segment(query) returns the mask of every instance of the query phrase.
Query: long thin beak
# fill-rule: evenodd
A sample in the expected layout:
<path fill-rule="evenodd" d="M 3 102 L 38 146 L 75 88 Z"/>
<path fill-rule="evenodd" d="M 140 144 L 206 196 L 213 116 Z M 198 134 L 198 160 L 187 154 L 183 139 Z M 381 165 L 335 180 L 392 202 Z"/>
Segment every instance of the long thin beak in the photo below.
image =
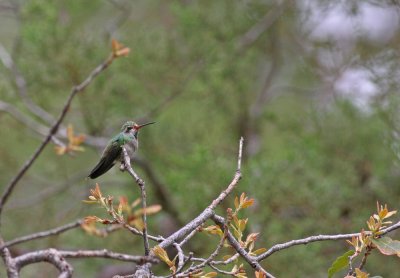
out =
<path fill-rule="evenodd" d="M 156 123 L 154 122 L 150 122 L 140 125 L 139 124 L 136 128 L 136 130 L 138 130 L 145 126 Z"/>

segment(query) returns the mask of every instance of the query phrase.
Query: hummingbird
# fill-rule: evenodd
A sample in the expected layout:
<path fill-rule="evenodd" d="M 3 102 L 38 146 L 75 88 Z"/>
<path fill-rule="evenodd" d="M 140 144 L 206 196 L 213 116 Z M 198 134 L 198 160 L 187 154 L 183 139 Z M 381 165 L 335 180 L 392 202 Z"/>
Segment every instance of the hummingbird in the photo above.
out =
<path fill-rule="evenodd" d="M 150 122 L 143 124 L 139 125 L 132 121 L 128 121 L 121 127 L 121 132 L 110 140 L 103 152 L 100 160 L 90 173 L 88 177 L 94 179 L 102 175 L 112 168 L 115 164 L 115 163 L 119 161 L 124 165 L 124 155 L 122 149 L 124 146 L 130 158 L 133 159 L 134 155 L 138 148 L 138 133 L 141 128 L 150 124 L 154 124 L 156 122 Z"/>

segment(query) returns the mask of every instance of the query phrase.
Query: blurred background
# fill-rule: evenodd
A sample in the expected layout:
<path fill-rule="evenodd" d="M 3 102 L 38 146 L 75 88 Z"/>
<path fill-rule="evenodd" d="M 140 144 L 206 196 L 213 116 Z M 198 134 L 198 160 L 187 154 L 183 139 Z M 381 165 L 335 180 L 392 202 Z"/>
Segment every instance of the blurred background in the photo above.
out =
<path fill-rule="evenodd" d="M 49 146 L 18 185 L 4 211 L 2 233 L 5 240 L 58 226 L 88 215 L 106 216 L 104 210 L 81 203 L 96 182 L 84 179 L 97 162 L 106 141 L 117 133 L 125 120 L 145 121 L 153 120 L 158 123 L 141 131 L 139 157 L 134 167 L 147 183 L 149 204 L 162 204 L 162 211 L 149 217 L 150 234 L 168 235 L 202 211 L 230 181 L 235 171 L 239 137 L 245 137 L 245 154 L 242 180 L 233 195 L 245 192 L 257 202 L 243 213 L 242 217 L 250 217 L 247 232 L 261 232 L 256 247 L 269 247 L 277 243 L 316 234 L 357 232 L 366 227 L 365 222 L 376 209 L 376 201 L 388 204 L 390 209 L 399 209 L 400 191 L 400 109 L 399 85 L 400 5 L 397 1 L 327 1 L 323 0 L 279 1 L 254 0 L 230 1 L 198 1 L 48 0 L 12 1 L 0 0 L 0 190 L 4 187 L 39 144 L 46 129 L 59 113 L 73 85 L 83 81 L 91 70 L 108 56 L 112 37 L 131 48 L 129 57 L 117 60 L 75 99 L 61 130 L 71 123 L 76 134 L 87 134 L 84 152 L 57 156 L 53 145 Z M 277 277 L 324 277 L 332 262 L 350 247 L 343 241 L 314 243 L 306 246 L 298 246 L 276 253 L 261 264 Z M 51 247 L 66 249 L 106 249 L 133 254 L 142 254 L 142 240 L 124 231 L 118 231 L 105 238 L 95 237 L 79 229 L 58 236 L 19 245 L 11 249 L 14 254 Z M 109 277 L 117 271 L 131 271 L 131 264 L 99 259 L 71 260 L 77 277 Z M 97 180 L 105 195 L 125 196 L 132 202 L 141 194 L 128 175 L 113 169 Z M 366 270 L 373 276 L 394 277 L 399 267 L 399 258 L 385 257 L 375 252 L 368 259 Z M 199 256 L 206 256 L 214 249 L 219 239 L 213 235 L 197 234 L 187 248 Z M 25 267 L 21 277 L 55 277 L 57 271 L 43 263 Z M 233 205 L 232 195 L 219 210 L 220 214 Z M 166 274 L 168 269 L 161 267 L 156 271 Z"/>

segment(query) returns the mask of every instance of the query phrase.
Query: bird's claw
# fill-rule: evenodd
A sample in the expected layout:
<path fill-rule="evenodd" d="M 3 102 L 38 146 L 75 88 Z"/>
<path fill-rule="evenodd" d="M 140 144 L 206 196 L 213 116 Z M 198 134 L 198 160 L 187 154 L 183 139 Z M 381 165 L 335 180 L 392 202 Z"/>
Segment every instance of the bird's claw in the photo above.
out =
<path fill-rule="evenodd" d="M 123 171 L 121 172 L 125 171 L 126 167 L 124 163 L 121 163 L 120 168 L 119 166 L 120 171 Z"/>

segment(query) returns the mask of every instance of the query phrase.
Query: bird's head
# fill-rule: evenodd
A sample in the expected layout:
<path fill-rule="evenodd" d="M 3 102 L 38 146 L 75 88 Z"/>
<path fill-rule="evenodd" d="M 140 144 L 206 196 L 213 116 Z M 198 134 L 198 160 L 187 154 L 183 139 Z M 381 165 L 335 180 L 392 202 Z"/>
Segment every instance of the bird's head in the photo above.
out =
<path fill-rule="evenodd" d="M 152 124 L 156 123 L 154 122 L 150 122 L 143 124 L 139 125 L 132 121 L 128 121 L 122 126 L 121 131 L 127 133 L 134 132 L 135 135 L 137 135 L 138 131 L 143 127 Z"/>

